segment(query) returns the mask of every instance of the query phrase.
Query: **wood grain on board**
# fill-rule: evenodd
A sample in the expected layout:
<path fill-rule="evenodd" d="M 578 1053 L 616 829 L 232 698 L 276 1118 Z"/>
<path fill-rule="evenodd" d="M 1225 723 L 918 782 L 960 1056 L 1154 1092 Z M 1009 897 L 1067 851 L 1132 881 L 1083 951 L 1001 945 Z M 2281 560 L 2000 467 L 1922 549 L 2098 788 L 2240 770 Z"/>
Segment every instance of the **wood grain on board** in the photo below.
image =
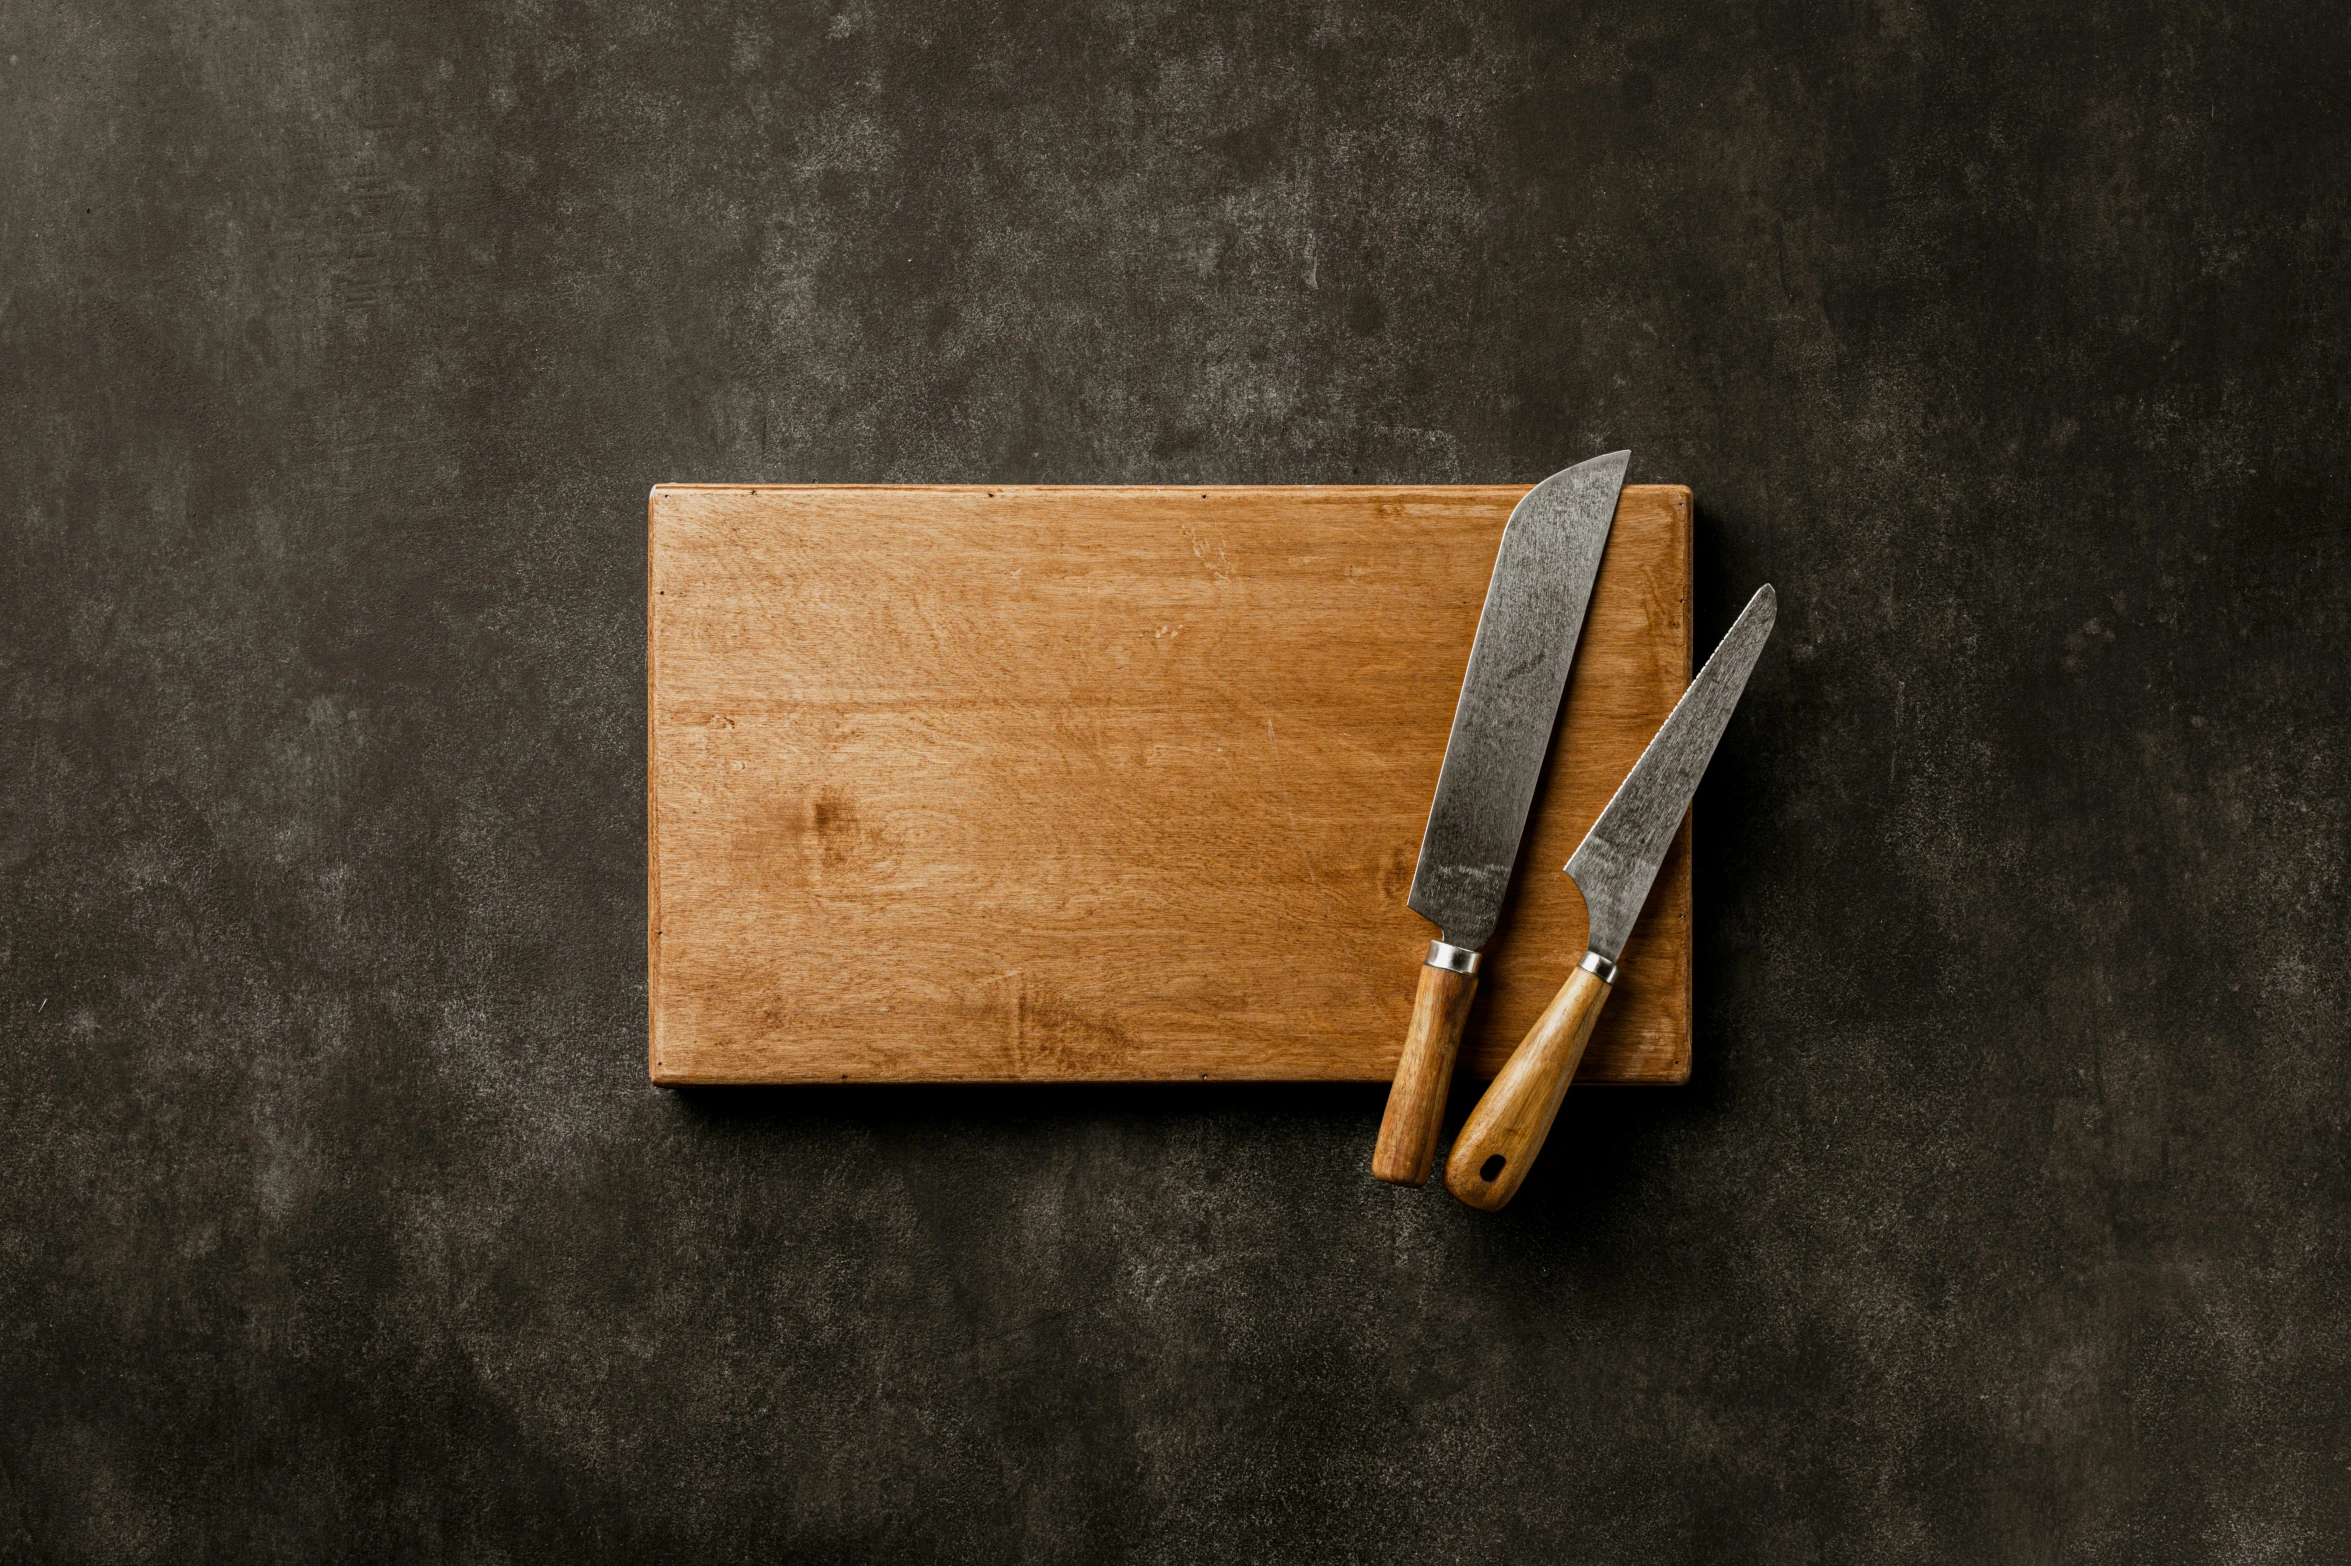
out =
<path fill-rule="evenodd" d="M 664 1084 L 1106 1080 L 1383 1080 L 1394 1072 L 1432 927 L 1403 905 L 1500 532 L 1524 486 L 1277 488 L 817 487 L 662 486 L 650 498 L 649 753 L 651 1074 Z M 1690 493 L 1679 485 L 1625 488 L 1510 895 L 1462 1045 L 1461 1071 L 1491 1077 L 1584 953 L 1584 905 L 1561 866 L 1690 678 Z M 1583 1083 L 1680 1083 L 1690 1068 L 1690 846 L 1686 820 L 1621 961 L 1621 977 L 1576 1078 Z"/>

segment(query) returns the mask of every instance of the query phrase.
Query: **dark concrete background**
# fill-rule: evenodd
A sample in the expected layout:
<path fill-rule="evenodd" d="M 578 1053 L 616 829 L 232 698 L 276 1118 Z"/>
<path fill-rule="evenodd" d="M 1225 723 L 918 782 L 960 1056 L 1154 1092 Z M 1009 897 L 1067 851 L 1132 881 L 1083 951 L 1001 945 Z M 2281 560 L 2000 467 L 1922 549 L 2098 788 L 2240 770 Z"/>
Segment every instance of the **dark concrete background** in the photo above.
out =
<path fill-rule="evenodd" d="M 1146 6 L 10 5 L 0 8 L 0 822 L 0 1556 L 28 1559 L 1654 1560 L 2339 1562 L 2351 1544 L 2346 854 L 2351 38 L 2340 7 L 2274 5 Z M 1499 1219 L 1368 1179 L 1377 1090 L 664 1092 L 644 1079 L 644 492 L 657 480 L 1523 481 L 1615 444 L 1700 495 L 1700 648 L 1759 580 L 1780 587 L 1781 627 L 1701 800 L 1698 1072 L 1689 1089 L 1577 1095 L 1526 1194 Z"/>

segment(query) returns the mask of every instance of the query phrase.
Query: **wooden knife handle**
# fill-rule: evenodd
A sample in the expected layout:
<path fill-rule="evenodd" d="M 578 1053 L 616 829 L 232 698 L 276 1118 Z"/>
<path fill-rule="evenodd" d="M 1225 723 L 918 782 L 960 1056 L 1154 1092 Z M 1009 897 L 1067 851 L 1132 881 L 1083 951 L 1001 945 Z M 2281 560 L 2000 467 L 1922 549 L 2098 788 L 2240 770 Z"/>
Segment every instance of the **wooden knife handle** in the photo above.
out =
<path fill-rule="evenodd" d="M 1394 1184 L 1420 1186 L 1429 1178 L 1460 1036 L 1477 987 L 1476 974 L 1425 964 L 1421 968 L 1412 1017 L 1376 1144 L 1372 1167 L 1376 1178 Z"/>
<path fill-rule="evenodd" d="M 1573 972 L 1472 1110 L 1448 1160 L 1445 1176 L 1446 1189 L 1460 1201 L 1484 1211 L 1499 1211 L 1512 1199 L 1543 1145 L 1611 989 L 1614 965 L 1594 956 Z"/>

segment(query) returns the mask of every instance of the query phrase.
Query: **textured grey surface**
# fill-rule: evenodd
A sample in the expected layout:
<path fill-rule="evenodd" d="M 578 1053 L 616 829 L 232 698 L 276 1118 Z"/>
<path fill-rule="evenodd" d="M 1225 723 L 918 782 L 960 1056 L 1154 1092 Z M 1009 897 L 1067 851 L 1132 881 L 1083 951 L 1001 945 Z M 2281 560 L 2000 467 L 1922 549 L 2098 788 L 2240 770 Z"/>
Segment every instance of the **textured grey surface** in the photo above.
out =
<path fill-rule="evenodd" d="M 2347 740 L 2351 45 L 2340 7 L 2187 4 L 1182 7 L 10 4 L 0 8 L 0 865 L 0 1554 L 19 1559 L 899 1559 L 2339 1562 L 2351 1542 Z M 1368 1178 L 1376 1090 L 664 1093 L 643 1076 L 643 495 L 659 480 L 1523 481 L 1612 446 L 1700 496 L 1700 650 L 1765 578 L 1783 618 L 1699 802 L 1698 1075 L 1688 1090 L 1576 1094 L 1533 1182 L 1498 1220 Z"/>

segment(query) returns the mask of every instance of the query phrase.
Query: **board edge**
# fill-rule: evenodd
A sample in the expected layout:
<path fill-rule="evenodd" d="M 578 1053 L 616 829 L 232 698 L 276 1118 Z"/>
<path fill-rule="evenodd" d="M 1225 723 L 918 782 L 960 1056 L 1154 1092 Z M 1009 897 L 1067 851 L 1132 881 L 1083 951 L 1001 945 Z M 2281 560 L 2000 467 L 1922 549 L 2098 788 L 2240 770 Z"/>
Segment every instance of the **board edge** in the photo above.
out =
<path fill-rule="evenodd" d="M 658 560 L 656 536 L 664 487 L 656 485 L 648 493 L 646 527 L 646 675 L 647 945 L 647 1071 L 652 1083 L 667 1085 L 676 1080 L 664 1072 L 661 1048 L 662 1026 L 661 910 L 657 747 L 658 717 L 655 696 L 658 685 Z"/>

